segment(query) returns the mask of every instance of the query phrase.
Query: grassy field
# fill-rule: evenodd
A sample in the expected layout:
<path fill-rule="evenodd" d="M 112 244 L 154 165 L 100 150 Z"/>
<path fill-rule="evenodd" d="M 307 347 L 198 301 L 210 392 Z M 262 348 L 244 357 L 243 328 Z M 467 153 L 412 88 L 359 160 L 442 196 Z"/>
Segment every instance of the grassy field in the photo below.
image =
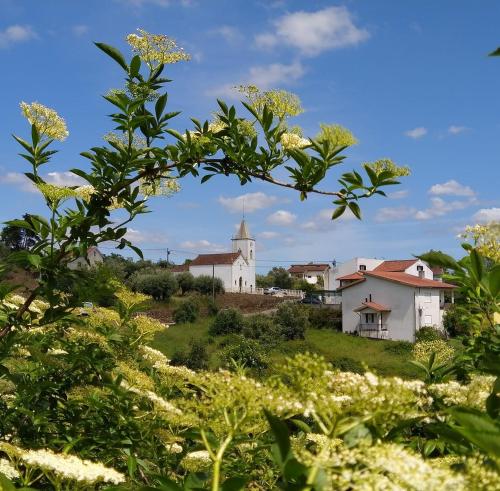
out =
<path fill-rule="evenodd" d="M 306 333 L 306 339 L 301 341 L 285 341 L 269 353 L 272 372 L 272 364 L 278 363 L 288 356 L 292 356 L 297 353 L 308 352 L 321 354 L 327 360 L 343 370 L 361 369 L 364 364 L 370 369 L 382 375 L 396 375 L 405 378 L 414 378 L 418 376 L 418 371 L 408 361 L 411 357 L 407 350 L 401 348 L 400 344 L 396 342 L 365 339 L 344 334 L 329 330 L 309 329 Z M 210 368 L 217 368 L 219 363 L 218 354 L 223 337 L 209 338 L 208 329 L 212 318 L 205 317 L 194 323 L 190 324 L 174 325 L 156 336 L 153 346 L 163 352 L 166 356 L 171 357 L 176 350 L 187 348 L 191 339 L 206 341 L 210 360 Z"/>

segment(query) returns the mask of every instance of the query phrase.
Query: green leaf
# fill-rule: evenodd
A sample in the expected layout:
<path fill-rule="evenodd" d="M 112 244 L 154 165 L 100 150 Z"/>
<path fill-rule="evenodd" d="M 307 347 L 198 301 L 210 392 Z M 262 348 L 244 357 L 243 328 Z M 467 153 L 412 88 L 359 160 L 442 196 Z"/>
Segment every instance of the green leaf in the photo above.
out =
<path fill-rule="evenodd" d="M 135 55 L 132 59 L 130 64 L 130 68 L 129 72 L 132 77 L 137 76 L 139 73 L 141 65 L 141 60 L 139 56 L 140 55 Z"/>
<path fill-rule="evenodd" d="M 157 120 L 159 120 L 166 106 L 168 95 L 165 93 L 159 97 L 155 104 L 155 113 Z"/>
<path fill-rule="evenodd" d="M 240 477 L 233 477 L 224 481 L 224 482 L 221 487 L 220 486 L 221 491 L 238 491 L 244 489 L 247 479 Z"/>
<path fill-rule="evenodd" d="M 462 270 L 460 266 L 454 258 L 448 255 L 438 251 L 430 251 L 430 252 L 417 256 L 416 257 L 428 263 L 432 266 L 440 266 L 444 268 L 458 271 Z"/>
<path fill-rule="evenodd" d="M 359 219 L 361 219 L 361 210 L 359 206 L 356 202 L 352 201 L 348 203 L 348 206 L 352 213 Z"/>
<path fill-rule="evenodd" d="M 290 452 L 291 448 L 288 429 L 285 423 L 278 418 L 267 411 L 265 411 L 265 415 L 268 421 L 277 444 L 280 454 L 281 460 L 283 463 L 288 459 Z"/>
<path fill-rule="evenodd" d="M 488 56 L 500 56 L 500 47 L 497 48 L 497 49 L 490 53 L 489 54 Z"/>
<path fill-rule="evenodd" d="M 346 208 L 345 204 L 341 206 L 338 206 L 334 211 L 332 215 L 332 220 L 334 220 L 338 218 L 345 212 Z"/>
<path fill-rule="evenodd" d="M 96 42 L 95 45 L 113 59 L 127 72 L 130 70 L 122 54 L 118 49 L 103 43 Z"/>
<path fill-rule="evenodd" d="M 0 473 L 0 491 L 16 491 L 16 487 L 12 483 L 4 474 Z"/>

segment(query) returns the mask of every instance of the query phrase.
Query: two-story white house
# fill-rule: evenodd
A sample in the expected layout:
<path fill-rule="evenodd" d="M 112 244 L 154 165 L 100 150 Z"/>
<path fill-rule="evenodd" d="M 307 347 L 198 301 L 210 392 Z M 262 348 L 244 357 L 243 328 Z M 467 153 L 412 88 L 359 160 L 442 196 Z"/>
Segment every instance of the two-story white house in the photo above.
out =
<path fill-rule="evenodd" d="M 401 261 L 383 261 L 370 271 L 362 269 L 336 278 L 340 285 L 338 289 L 341 293 L 343 332 L 357 334 L 361 336 L 383 339 L 414 341 L 416 332 L 423 326 L 433 326 L 441 329 L 445 303 L 445 292 L 451 292 L 452 302 L 454 285 L 432 279 L 432 270 L 420 260 L 405 260 Z"/>
<path fill-rule="evenodd" d="M 322 285 L 325 290 L 329 290 L 330 265 L 325 263 L 315 263 L 311 262 L 306 264 L 292 264 L 287 271 L 291 277 L 303 279 L 309 283 L 315 285 L 319 283 Z"/>

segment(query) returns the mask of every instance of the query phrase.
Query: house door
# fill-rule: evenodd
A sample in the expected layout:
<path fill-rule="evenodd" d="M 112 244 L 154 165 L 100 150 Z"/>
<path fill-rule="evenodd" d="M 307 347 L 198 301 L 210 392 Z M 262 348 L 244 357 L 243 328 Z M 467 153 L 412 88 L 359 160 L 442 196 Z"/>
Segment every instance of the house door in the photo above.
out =
<path fill-rule="evenodd" d="M 243 281 L 241 276 L 239 279 L 239 291 L 241 294 L 242 290 L 242 285 Z"/>

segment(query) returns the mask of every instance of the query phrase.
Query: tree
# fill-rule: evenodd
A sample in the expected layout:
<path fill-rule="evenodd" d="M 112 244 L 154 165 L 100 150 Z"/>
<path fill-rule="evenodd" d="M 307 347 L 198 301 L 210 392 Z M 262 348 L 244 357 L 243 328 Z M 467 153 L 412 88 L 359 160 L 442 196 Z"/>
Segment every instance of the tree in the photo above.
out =
<path fill-rule="evenodd" d="M 29 227 L 16 226 L 12 224 L 8 224 L 1 230 L 0 239 L 8 248 L 13 251 L 28 250 L 36 244 L 39 239 L 38 235 Z M 30 223 L 31 217 L 29 214 L 24 214 L 22 219 L 28 223 Z"/>
<path fill-rule="evenodd" d="M 195 286 L 195 279 L 191 273 L 187 272 L 179 273 L 176 277 L 178 285 L 181 291 L 182 296 L 183 295 L 189 291 L 193 290 Z"/>
<path fill-rule="evenodd" d="M 123 72 L 125 83 L 123 88 L 109 91 L 104 97 L 113 107 L 111 119 L 115 132 L 106 138 L 106 143 L 80 153 L 88 162 L 85 170 L 78 168 L 71 171 L 85 181 L 85 185 L 65 187 L 47 183 L 39 172 L 41 165 L 48 165 L 55 151 L 51 146 L 55 140 L 63 141 L 68 135 L 67 123 L 56 111 L 38 103 L 21 103 L 21 110 L 31 125 L 30 142 L 18 136 L 14 137 L 23 149 L 22 155 L 28 165 L 26 175 L 43 197 L 48 210 L 49 220 L 42 216 L 32 215 L 27 219 L 9 221 L 8 226 L 30 230 L 38 238 L 34 246 L 37 252 L 17 255 L 12 259 L 22 266 L 35 268 L 41 279 L 16 314 L 14 322 L 11 315 L 0 333 L 0 338 L 9 333 L 15 323 L 23 322 L 23 315 L 37 297 L 42 296 L 51 304 L 50 316 L 61 315 L 73 307 L 75 299 L 66 297 L 56 287 L 61 280 L 78 281 L 66 266 L 74 258 L 84 256 L 89 247 L 105 242 L 114 242 L 118 249 L 130 248 L 142 257 L 141 251 L 126 237 L 127 225 L 139 215 L 148 212 L 147 199 L 154 195 L 170 195 L 179 189 L 177 180 L 187 176 L 200 177 L 202 184 L 217 175 L 234 177 L 243 185 L 255 180 L 298 191 L 301 201 L 314 194 L 330 197 L 335 207 L 331 218 L 337 218 L 348 209 L 359 218 L 361 214 L 359 202 L 377 194 L 384 195 L 383 187 L 397 184 L 398 168 L 378 170 L 374 164 L 363 164 L 364 177 L 357 171 L 337 175 L 338 190 L 325 190 L 317 187 L 329 171 L 343 163 L 346 157 L 344 152 L 357 141 L 350 132 L 338 125 L 323 125 L 316 137 L 304 138 L 289 123 L 289 119 L 302 111 L 298 97 L 281 90 L 261 91 L 254 86 L 242 87 L 244 115 L 239 114 L 236 108 L 219 100 L 217 113 L 212 121 L 201 122 L 193 119 L 193 128 L 182 133 L 168 127 L 179 111 L 167 111 L 168 93 L 162 90 L 169 79 L 162 76 L 167 64 L 188 60 L 189 56 L 167 36 L 153 35 L 140 29 L 139 34 L 131 34 L 126 38 L 134 54 L 129 62 L 117 48 L 96 42 L 97 47 L 113 60 Z M 277 179 L 276 172 L 289 174 L 287 180 Z"/>
<path fill-rule="evenodd" d="M 283 289 L 291 289 L 292 287 L 293 280 L 286 269 L 282 267 L 273 267 L 271 271 L 268 274 L 272 281 L 272 286 L 276 286 Z"/>

